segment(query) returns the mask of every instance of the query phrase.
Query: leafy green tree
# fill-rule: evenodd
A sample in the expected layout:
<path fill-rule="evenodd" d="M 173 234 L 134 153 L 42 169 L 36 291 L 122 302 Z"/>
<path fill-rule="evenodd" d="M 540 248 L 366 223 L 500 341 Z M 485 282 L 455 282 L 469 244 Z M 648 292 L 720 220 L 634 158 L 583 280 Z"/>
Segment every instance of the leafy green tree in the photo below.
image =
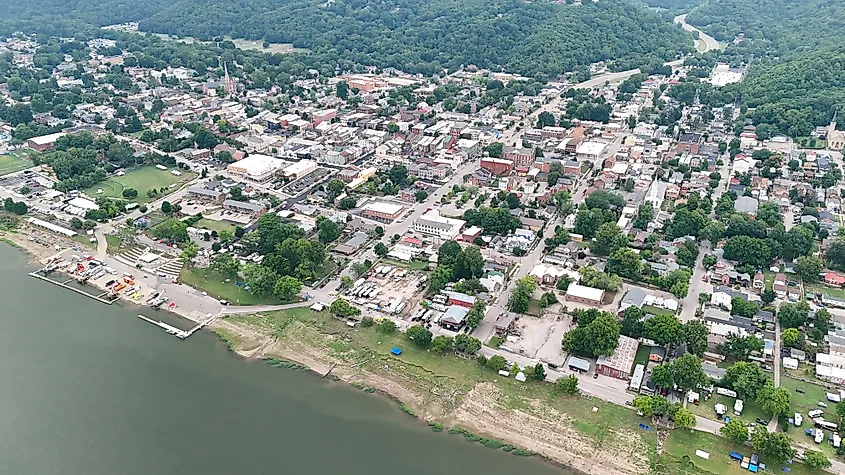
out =
<path fill-rule="evenodd" d="M 470 336 L 463 333 L 460 333 L 454 337 L 455 350 L 460 353 L 467 355 L 475 355 L 481 348 L 481 342 L 476 338 Z"/>
<path fill-rule="evenodd" d="M 555 387 L 557 392 L 569 395 L 573 395 L 578 393 L 578 385 L 579 379 L 574 375 L 569 375 L 567 376 L 558 378 L 555 382 Z"/>
<path fill-rule="evenodd" d="M 709 334 L 709 329 L 703 322 L 696 320 L 692 320 L 682 325 L 681 332 L 681 336 L 684 342 L 686 342 L 688 351 L 697 356 L 701 357 L 707 349 L 707 341 Z"/>
<path fill-rule="evenodd" d="M 644 329 L 642 320 L 645 316 L 645 312 L 637 306 L 631 306 L 624 310 L 621 325 L 620 333 L 635 339 L 643 336 Z"/>
<path fill-rule="evenodd" d="M 672 371 L 675 383 L 681 390 L 694 390 L 704 385 L 707 379 L 702 369 L 701 360 L 696 356 L 690 353 L 686 353 L 672 362 Z"/>
<path fill-rule="evenodd" d="M 670 343 L 675 343 L 680 341 L 681 333 L 681 325 L 677 318 L 673 315 L 658 315 L 645 321 L 643 328 L 645 337 L 654 341 L 659 345 L 664 346 Z"/>
<path fill-rule="evenodd" d="M 727 369 L 723 382 L 733 388 L 743 399 L 755 398 L 758 390 L 764 386 L 767 380 L 765 375 L 760 368 L 760 367 L 753 363 L 744 361 L 740 361 L 735 363 Z"/>
<path fill-rule="evenodd" d="M 688 410 L 683 408 L 679 408 L 675 413 L 673 419 L 677 428 L 683 428 L 690 429 L 695 427 L 696 422 L 696 418 L 694 414 Z"/>
<path fill-rule="evenodd" d="M 508 307 L 510 311 L 518 313 L 525 313 L 528 309 L 530 299 L 537 285 L 533 278 L 527 275 L 518 281 L 516 286 L 512 292 L 508 303 Z"/>
<path fill-rule="evenodd" d="M 393 320 L 387 319 L 383 319 L 376 327 L 376 331 L 383 334 L 392 334 L 396 332 L 397 328 L 396 324 Z"/>
<path fill-rule="evenodd" d="M 438 292 L 444 288 L 453 278 L 453 273 L 451 268 L 443 265 L 438 265 L 431 273 L 429 276 L 428 285 L 429 290 L 433 292 Z"/>
<path fill-rule="evenodd" d="M 451 240 L 443 243 L 438 250 L 438 264 L 446 266 L 454 266 L 458 260 L 458 258 L 463 251 L 460 245 L 455 241 Z"/>
<path fill-rule="evenodd" d="M 795 347 L 799 342 L 800 334 L 797 328 L 788 328 L 783 330 L 781 334 L 781 343 L 786 347 Z"/>
<path fill-rule="evenodd" d="M 477 327 L 483 319 L 486 313 L 486 306 L 485 302 L 478 298 L 473 304 L 466 316 L 467 325 L 471 330 Z"/>
<path fill-rule="evenodd" d="M 451 337 L 444 335 L 437 335 L 432 341 L 432 350 L 440 354 L 444 354 L 448 352 L 454 351 L 454 341 Z"/>
<path fill-rule="evenodd" d="M 500 371 L 506 369 L 508 365 L 507 360 L 503 357 L 499 355 L 494 355 L 487 360 L 486 366 L 491 369 L 495 371 Z"/>
<path fill-rule="evenodd" d="M 318 236 L 320 241 L 325 244 L 333 242 L 341 236 L 343 228 L 335 222 L 326 218 L 318 218 L 317 220 Z"/>
<path fill-rule="evenodd" d="M 297 296 L 302 289 L 302 282 L 297 278 L 290 276 L 283 276 L 277 280 L 273 290 L 274 295 L 281 300 L 286 301 L 291 301 Z"/>
<path fill-rule="evenodd" d="M 377 242 L 374 247 L 374 250 L 375 254 L 382 257 L 388 254 L 388 250 L 385 244 L 381 242 Z"/>
<path fill-rule="evenodd" d="M 243 273 L 245 282 L 249 285 L 250 292 L 256 295 L 266 295 L 272 292 L 279 277 L 274 271 L 261 265 L 249 263 L 243 266 Z"/>
<path fill-rule="evenodd" d="M 187 233 L 187 224 L 177 219 L 169 218 L 160 223 L 153 228 L 153 233 L 155 237 L 172 242 L 183 242 L 188 241 L 189 237 Z"/>
<path fill-rule="evenodd" d="M 642 258 L 633 250 L 626 247 L 617 249 L 611 253 L 607 261 L 605 272 L 615 274 L 633 280 L 638 280 L 642 277 L 643 267 Z"/>
<path fill-rule="evenodd" d="M 819 280 L 820 274 L 824 268 L 824 264 L 821 258 L 810 255 L 806 256 L 800 256 L 795 261 L 795 273 L 805 282 L 811 283 Z"/>
<path fill-rule="evenodd" d="M 537 381 L 544 381 L 546 377 L 545 369 L 542 363 L 538 363 L 533 367 L 531 368 L 530 372 L 531 378 Z"/>
<path fill-rule="evenodd" d="M 787 434 L 783 433 L 769 433 L 765 427 L 757 426 L 754 431 L 751 438 L 753 448 L 778 463 L 780 463 L 795 456 L 791 444 L 791 440 Z"/>
<path fill-rule="evenodd" d="M 641 395 L 634 398 L 632 402 L 632 406 L 642 413 L 642 415 L 646 417 L 650 417 L 654 412 L 654 402 L 653 397 L 645 395 Z"/>
<path fill-rule="evenodd" d="M 549 291 L 544 293 L 541 297 L 540 302 L 540 307 L 545 308 L 558 302 L 557 297 L 554 292 Z"/>
<path fill-rule="evenodd" d="M 664 364 L 653 367 L 652 371 L 651 380 L 656 387 L 673 389 L 674 381 L 673 372 L 671 366 L 667 364 Z"/>
<path fill-rule="evenodd" d="M 804 452 L 805 458 L 804 464 L 812 469 L 819 470 L 823 470 L 828 468 L 832 465 L 830 461 L 822 452 L 814 450 L 807 450 Z"/>
<path fill-rule="evenodd" d="M 761 338 L 754 335 L 746 335 L 742 336 L 733 334 L 729 334 L 726 339 L 719 347 L 720 352 L 727 357 L 738 359 L 745 359 L 753 352 L 759 352 L 763 350 L 764 344 Z"/>
<path fill-rule="evenodd" d="M 735 444 L 742 444 L 746 442 L 749 434 L 748 429 L 743 422 L 736 418 L 734 418 L 719 429 L 721 433 Z"/>
<path fill-rule="evenodd" d="M 590 243 L 590 248 L 595 255 L 606 256 L 619 249 L 626 247 L 628 243 L 628 237 L 624 235 L 616 224 L 608 222 L 601 225 L 596 231 L 595 240 Z"/>
<path fill-rule="evenodd" d="M 356 307 L 350 304 L 346 301 L 339 298 L 331 303 L 329 310 L 332 314 L 342 318 L 348 318 L 354 316 L 360 315 L 361 311 Z"/>
<path fill-rule="evenodd" d="M 232 277 L 236 276 L 241 266 L 236 262 L 230 254 L 217 254 L 210 261 L 209 269 L 224 276 Z"/>
<path fill-rule="evenodd" d="M 779 416 L 786 416 L 790 411 L 790 394 L 785 388 L 776 388 L 770 383 L 766 383 L 763 387 L 758 390 L 756 400 L 757 404 L 767 413 Z"/>
<path fill-rule="evenodd" d="M 809 315 L 810 308 L 806 301 L 801 301 L 796 303 L 784 303 L 779 306 L 777 317 L 780 323 L 783 328 L 796 328 L 804 325 Z"/>
<path fill-rule="evenodd" d="M 413 341 L 416 345 L 424 348 L 428 346 L 432 341 L 432 335 L 431 331 L 420 325 L 413 325 L 407 330 L 406 334 L 409 340 Z"/>
<path fill-rule="evenodd" d="M 618 340 L 620 329 L 620 323 L 611 315 L 601 311 L 593 320 L 586 324 L 579 322 L 578 326 L 565 334 L 562 343 L 564 350 L 571 353 L 593 356 L 608 356 L 612 354 L 618 344 Z"/>
<path fill-rule="evenodd" d="M 632 224 L 635 229 L 646 230 L 648 224 L 654 217 L 654 209 L 650 203 L 645 203 L 638 206 L 637 214 Z"/>
<path fill-rule="evenodd" d="M 749 318 L 754 316 L 759 309 L 758 305 L 741 297 L 734 296 L 731 301 L 731 314 Z"/>

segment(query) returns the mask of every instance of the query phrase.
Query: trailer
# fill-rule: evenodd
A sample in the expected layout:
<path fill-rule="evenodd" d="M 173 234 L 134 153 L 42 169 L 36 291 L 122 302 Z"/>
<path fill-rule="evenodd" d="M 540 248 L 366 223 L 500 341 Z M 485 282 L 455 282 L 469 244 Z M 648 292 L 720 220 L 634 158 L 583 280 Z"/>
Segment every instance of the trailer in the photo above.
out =
<path fill-rule="evenodd" d="M 734 391 L 729 389 L 718 387 L 716 389 L 717 394 L 729 397 L 736 398 L 738 394 Z"/>
<path fill-rule="evenodd" d="M 816 429 L 815 435 L 815 439 L 814 440 L 816 444 L 820 444 L 824 439 L 824 434 L 823 430 L 819 429 Z"/>
<path fill-rule="evenodd" d="M 735 401 L 734 408 L 734 414 L 737 415 L 741 415 L 744 408 L 744 405 L 743 400 L 738 399 Z"/>
<path fill-rule="evenodd" d="M 827 400 L 835 403 L 839 403 L 841 400 L 840 395 L 837 393 L 826 393 Z"/>
<path fill-rule="evenodd" d="M 829 430 L 834 431 L 838 429 L 838 424 L 819 418 L 814 419 L 814 426 L 820 428 Z"/>
<path fill-rule="evenodd" d="M 816 410 L 812 410 L 808 412 L 808 416 L 811 418 L 817 418 L 823 415 L 825 413 L 821 410 L 817 409 Z"/>

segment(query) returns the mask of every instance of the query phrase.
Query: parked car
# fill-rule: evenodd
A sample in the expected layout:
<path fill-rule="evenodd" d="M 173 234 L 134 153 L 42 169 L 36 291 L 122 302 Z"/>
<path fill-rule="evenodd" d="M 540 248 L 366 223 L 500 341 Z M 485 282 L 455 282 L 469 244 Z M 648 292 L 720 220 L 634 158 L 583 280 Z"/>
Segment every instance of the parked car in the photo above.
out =
<path fill-rule="evenodd" d="M 761 425 L 767 425 L 768 423 L 769 422 L 761 418 L 757 418 L 759 419 L 756 419 L 756 422 Z"/>
<path fill-rule="evenodd" d="M 806 392 L 801 388 L 797 388 L 796 387 L 795 392 L 803 394 Z"/>

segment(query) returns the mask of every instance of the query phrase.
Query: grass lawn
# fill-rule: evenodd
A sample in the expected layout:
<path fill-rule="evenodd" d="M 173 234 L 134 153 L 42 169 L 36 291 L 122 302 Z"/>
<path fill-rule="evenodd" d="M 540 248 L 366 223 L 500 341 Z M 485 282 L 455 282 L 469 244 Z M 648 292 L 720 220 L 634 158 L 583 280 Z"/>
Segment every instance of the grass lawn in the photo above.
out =
<path fill-rule="evenodd" d="M 744 400 L 744 407 L 741 416 L 736 416 L 733 412 L 734 403 L 736 399 L 720 395 L 716 395 L 707 401 L 701 401 L 698 406 L 691 404 L 687 407 L 695 414 L 713 420 L 717 420 L 714 406 L 718 403 L 724 404 L 729 409 L 726 415 L 732 419 L 737 419 L 747 423 L 754 423 L 758 417 L 767 420 L 771 420 L 771 415 L 765 414 L 763 410 L 757 405 L 756 401 L 750 400 Z"/>
<path fill-rule="evenodd" d="M 227 283 L 227 278 L 206 269 L 193 269 L 183 268 L 180 277 L 181 282 L 206 292 L 210 295 L 218 299 L 228 300 L 231 305 L 272 305 L 285 303 L 274 297 L 262 297 L 254 295 L 241 287 L 235 285 L 236 279 L 231 279 Z"/>
<path fill-rule="evenodd" d="M 813 447 L 831 457 L 836 457 L 836 451 L 827 440 L 817 445 L 804 433 L 804 429 L 813 427 L 813 423 L 807 414 L 809 410 L 820 409 L 825 411 L 823 418 L 832 421 L 837 420 L 834 404 L 827 401 L 826 395 L 827 389 L 817 384 L 806 383 L 796 379 L 781 375 L 781 386 L 789 391 L 791 404 L 790 413 L 791 418 L 796 411 L 802 414 L 803 420 L 801 427 L 791 427 L 787 432 L 790 438 L 804 445 Z M 829 404 L 829 408 L 821 408 L 816 405 L 820 400 Z M 796 393 L 795 388 L 803 389 L 804 393 Z M 829 435 L 827 430 L 825 435 Z"/>
<path fill-rule="evenodd" d="M 646 312 L 646 314 L 652 314 L 657 316 L 662 315 L 667 315 L 672 316 L 676 313 L 670 310 L 656 307 L 647 305 L 642 306 L 642 310 Z"/>
<path fill-rule="evenodd" d="M 644 345 L 640 345 L 637 350 L 631 372 L 633 373 L 633 368 L 635 368 L 637 364 L 642 364 L 644 367 L 647 366 L 651 347 Z"/>
<path fill-rule="evenodd" d="M 12 154 L 0 155 L 0 176 L 6 175 L 12 173 L 32 167 L 33 163 L 29 160 L 18 155 Z"/>
<path fill-rule="evenodd" d="M 206 218 L 203 218 L 193 225 L 193 227 L 211 230 L 215 230 L 219 232 L 225 230 L 231 231 L 233 234 L 235 230 L 235 226 L 229 223 L 223 221 L 219 221 Z"/>
<path fill-rule="evenodd" d="M 816 294 L 819 298 L 823 292 L 833 297 L 841 298 L 845 298 L 845 289 L 833 288 L 827 287 L 823 285 L 817 284 L 805 284 L 805 292 L 810 292 Z"/>
<path fill-rule="evenodd" d="M 664 445 L 664 453 L 681 462 L 691 463 L 701 471 L 723 475 L 736 475 L 749 473 L 747 469 L 741 469 L 739 461 L 735 461 L 729 457 L 730 452 L 734 451 L 749 457 L 755 452 L 749 445 L 736 445 L 722 437 L 718 437 L 698 431 L 674 430 L 671 434 Z M 773 473 L 782 473 L 780 466 L 788 466 L 792 474 L 799 475 L 820 474 L 825 472 L 810 469 L 802 464 L 794 463 L 790 465 L 770 463 L 765 457 L 761 457 L 760 461 L 766 464 Z M 710 459 L 706 460 L 695 455 L 696 449 L 710 453 Z M 684 473 L 680 471 L 676 473 Z"/>
<path fill-rule="evenodd" d="M 395 260 L 394 259 L 384 258 L 375 266 L 376 268 L 380 264 L 390 265 L 401 268 L 413 270 L 424 271 L 429 270 L 429 265 L 427 261 L 417 260 L 413 260 L 409 263 Z"/>
<path fill-rule="evenodd" d="M 163 187 L 169 187 L 184 180 L 192 180 L 197 174 L 188 171 L 180 170 L 181 176 L 175 176 L 171 173 L 171 169 L 165 170 L 160 170 L 151 165 L 147 165 L 128 171 L 122 176 L 112 176 L 84 191 L 87 195 L 95 198 L 101 196 L 145 204 L 163 196 L 159 195 L 149 199 L 146 194 L 147 190 L 154 189 L 158 190 Z M 130 200 L 122 197 L 123 189 L 133 188 L 138 191 L 138 196 Z M 103 194 L 96 193 L 102 188 Z"/>
<path fill-rule="evenodd" d="M 72 238 L 75 241 L 89 247 L 95 248 L 96 246 L 96 242 L 90 242 L 90 240 L 91 236 L 88 236 L 84 234 L 78 234 Z"/>

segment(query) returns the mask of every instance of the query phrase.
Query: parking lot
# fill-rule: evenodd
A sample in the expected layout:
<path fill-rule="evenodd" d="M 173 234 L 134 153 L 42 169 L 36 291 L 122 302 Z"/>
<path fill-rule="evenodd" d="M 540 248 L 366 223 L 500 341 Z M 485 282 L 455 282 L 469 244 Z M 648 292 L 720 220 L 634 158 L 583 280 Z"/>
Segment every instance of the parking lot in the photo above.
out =
<path fill-rule="evenodd" d="M 336 170 L 328 168 L 317 168 L 316 170 L 297 180 L 282 187 L 280 191 L 289 195 L 294 196 L 298 195 L 308 189 L 316 183 L 321 181 L 332 174 L 336 173 Z"/>

